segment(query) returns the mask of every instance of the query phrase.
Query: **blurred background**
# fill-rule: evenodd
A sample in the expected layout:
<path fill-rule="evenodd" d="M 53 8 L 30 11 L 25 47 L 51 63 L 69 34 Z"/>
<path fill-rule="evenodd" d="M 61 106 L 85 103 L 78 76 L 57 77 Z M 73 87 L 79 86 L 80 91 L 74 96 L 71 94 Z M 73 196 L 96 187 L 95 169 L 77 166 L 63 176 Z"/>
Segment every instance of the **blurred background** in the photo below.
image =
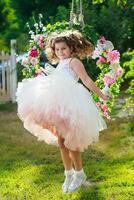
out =
<path fill-rule="evenodd" d="M 111 114 L 111 120 L 107 121 L 108 129 L 101 134 L 99 143 L 89 148 L 85 153 L 83 157 L 85 163 L 84 167 L 89 180 L 94 183 L 91 187 L 83 188 L 75 194 L 67 195 L 65 199 L 61 192 L 61 184 L 63 181 L 63 166 L 60 159 L 59 150 L 55 147 L 40 142 L 25 130 L 22 123 L 17 116 L 17 106 L 15 100 L 15 93 L 18 81 L 23 80 L 22 72 L 21 59 L 25 56 L 29 46 L 29 41 L 30 37 L 28 28 L 26 24 L 28 23 L 32 26 L 37 19 L 40 12 L 43 16 L 42 21 L 45 27 L 51 23 L 51 26 L 57 22 L 69 21 L 72 0 L 1 0 L 0 3 L 0 148 L 0 200 L 12 199 L 43 200 L 47 200 L 51 199 L 58 200 L 60 199 L 77 200 L 134 200 L 134 107 L 134 0 L 83 0 L 82 3 L 85 24 L 92 27 L 95 34 L 102 35 L 113 43 L 115 48 L 121 53 L 120 64 L 124 71 L 120 94 L 116 99 Z M 93 68 L 91 64 L 88 69 L 94 80 L 100 73 L 93 62 Z M 76 11 L 78 11 L 77 3 L 80 0 L 76 0 Z"/>

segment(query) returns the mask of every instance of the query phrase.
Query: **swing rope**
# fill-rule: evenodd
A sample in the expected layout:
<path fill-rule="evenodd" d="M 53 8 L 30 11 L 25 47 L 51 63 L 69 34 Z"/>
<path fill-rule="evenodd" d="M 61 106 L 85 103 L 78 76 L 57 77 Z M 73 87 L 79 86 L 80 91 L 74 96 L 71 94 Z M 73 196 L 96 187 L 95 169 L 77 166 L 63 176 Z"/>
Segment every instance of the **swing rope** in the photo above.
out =
<path fill-rule="evenodd" d="M 70 14 L 70 20 L 69 24 L 70 22 L 70 27 L 74 26 L 72 25 L 75 24 L 80 23 L 81 27 L 84 28 L 84 18 L 82 4 L 82 0 L 72 0 L 72 2 Z M 75 5 L 76 7 L 78 9 L 75 9 Z"/>

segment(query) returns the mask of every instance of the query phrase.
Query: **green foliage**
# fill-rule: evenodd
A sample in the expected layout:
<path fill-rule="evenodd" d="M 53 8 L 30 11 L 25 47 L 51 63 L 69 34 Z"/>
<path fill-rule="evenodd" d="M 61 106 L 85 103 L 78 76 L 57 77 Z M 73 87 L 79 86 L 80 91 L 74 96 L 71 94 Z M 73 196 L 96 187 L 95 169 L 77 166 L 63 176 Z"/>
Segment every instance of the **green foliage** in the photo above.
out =
<path fill-rule="evenodd" d="M 120 52 L 126 51 L 129 48 L 133 48 L 134 41 L 133 40 L 133 23 L 134 19 L 133 10 L 133 0 L 83 0 L 83 11 L 85 19 L 85 23 L 92 26 L 99 34 L 104 36 L 109 39 L 115 44 L 116 48 L 120 50 Z M 37 1 L 31 0 L 32 1 L 22 0 L 17 1 L 15 0 L 2 0 L 0 3 L 0 11 L 1 9 L 0 19 L 1 25 L 0 30 L 2 31 L 0 35 L 1 35 L 4 41 L 6 41 L 6 45 L 9 49 L 9 40 L 12 38 L 17 38 L 21 32 L 27 33 L 25 25 L 27 21 L 31 22 L 33 14 L 36 17 L 38 13 L 42 13 L 44 16 L 43 20 L 45 24 L 51 23 L 52 24 L 60 20 L 69 20 L 69 14 L 70 10 L 69 6 L 71 6 L 71 0 L 65 1 L 67 0 L 55 0 L 53 5 L 53 0 L 48 1 L 36 0 Z M 24 42 L 24 48 L 26 44 Z"/>
<path fill-rule="evenodd" d="M 53 22 L 51 19 L 51 23 L 61 21 L 67 21 L 65 20 L 69 19 L 69 10 L 64 6 L 58 6 L 57 11 L 57 13 L 55 17 L 53 17 Z"/>
<path fill-rule="evenodd" d="M 123 65 L 126 70 L 125 78 L 127 79 L 128 78 L 134 78 L 134 50 L 132 51 L 128 52 L 130 51 L 124 53 L 123 56 L 123 58 L 125 59 L 125 63 L 124 61 Z"/>
<path fill-rule="evenodd" d="M 115 2 L 118 4 L 116 5 L 123 6 L 127 4 L 127 0 L 116 0 Z M 109 0 L 92 0 L 92 3 L 95 4 L 101 4 L 108 1 Z"/>
<path fill-rule="evenodd" d="M 18 52 L 25 51 L 25 46 L 27 45 L 27 41 L 23 42 L 19 39 L 19 35 L 24 33 L 27 34 L 26 23 L 27 21 L 32 22 L 32 15 L 36 16 L 39 12 L 44 15 L 43 20 L 45 24 L 51 23 L 52 24 L 62 20 L 69 20 L 69 15 L 71 3 L 71 0 L 68 1 L 64 0 L 60 1 L 56 0 L 53 7 L 53 0 L 47 1 L 37 0 L 36 2 L 32 0 L 31 1 L 21 0 L 18 1 L 14 0 L 2 0 L 0 3 L 0 8 L 1 12 L 0 16 L 1 28 L 1 32 L 0 36 L 1 40 L 1 49 L 5 49 L 9 51 L 10 47 L 10 43 L 9 40 L 14 38 L 18 38 L 19 43 L 18 48 Z M 133 13 L 133 0 L 109 0 L 111 1 L 105 0 L 98 0 L 94 1 L 90 0 L 83 0 L 83 11 L 86 24 L 91 25 L 100 35 L 104 35 L 106 38 L 110 39 L 121 52 L 125 51 L 129 48 L 133 48 L 133 20 L 134 22 Z M 97 77 L 97 70 L 95 69 L 91 74 L 94 79 Z M 92 66 L 91 69 L 92 72 Z"/>
<path fill-rule="evenodd" d="M 86 24 L 83 29 L 79 23 L 74 24 L 72 28 L 70 27 L 69 22 L 65 21 L 61 21 L 63 22 L 57 22 L 54 24 L 49 24 L 46 26 L 47 30 L 46 28 L 46 33 L 51 34 L 49 33 L 56 32 L 62 32 L 64 30 L 78 30 L 83 33 L 83 34 L 87 39 L 92 41 L 93 44 L 96 44 L 97 40 L 99 36 L 93 28 L 92 26 Z"/>
<path fill-rule="evenodd" d="M 18 52 L 17 51 L 18 54 L 26 52 L 28 48 L 29 37 L 27 33 L 20 33 L 18 37 L 17 38 L 17 48 L 16 48 Z"/>
<path fill-rule="evenodd" d="M 9 50 L 7 46 L 7 41 L 1 37 L 0 38 L 0 51 L 3 51 L 8 52 Z"/>
<path fill-rule="evenodd" d="M 133 37 L 133 31 L 134 33 L 133 26 L 134 17 L 133 12 L 133 0 L 128 0 L 126 5 L 124 6 L 117 6 L 117 1 L 115 0 L 108 0 L 101 3 L 103 4 L 92 5 L 90 1 L 88 1 L 87 5 L 84 6 L 85 20 L 86 23 L 92 25 L 96 31 L 97 32 L 101 35 L 103 35 L 108 39 L 113 42 L 115 46 L 121 53 L 125 51 L 129 48 L 133 48 L 134 44 Z"/>
<path fill-rule="evenodd" d="M 11 7 L 11 0 L 3 0 L 1 1 L 0 2 L 0 11 L 1 9 L 0 18 L 0 25 L 1 23 L 0 30 L 0 41 L 1 45 L 0 46 L 0 50 L 9 51 L 10 41 L 9 43 L 10 39 L 14 39 L 18 36 L 19 32 L 19 21 L 16 16 L 15 10 Z"/>
<path fill-rule="evenodd" d="M 131 111 L 133 114 L 134 112 L 134 51 L 129 51 L 131 52 L 125 52 L 123 55 L 124 60 L 125 60 L 123 64 L 123 65 L 126 70 L 125 78 L 128 79 L 130 79 L 129 88 L 125 91 L 131 95 L 131 98 L 130 96 L 126 104 L 126 108 L 131 108 L 130 112 Z"/>
<path fill-rule="evenodd" d="M 92 0 L 93 4 L 100 4 L 106 1 L 107 0 Z"/>

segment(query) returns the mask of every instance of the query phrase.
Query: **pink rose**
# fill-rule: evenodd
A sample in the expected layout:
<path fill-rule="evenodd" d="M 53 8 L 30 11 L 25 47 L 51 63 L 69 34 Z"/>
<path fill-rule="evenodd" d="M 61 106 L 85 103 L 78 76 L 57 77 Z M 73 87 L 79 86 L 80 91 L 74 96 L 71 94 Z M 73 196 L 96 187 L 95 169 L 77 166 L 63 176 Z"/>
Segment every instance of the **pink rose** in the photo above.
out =
<path fill-rule="evenodd" d="M 98 64 L 105 63 L 106 61 L 107 60 L 103 57 L 99 57 L 98 61 L 95 63 Z"/>
<path fill-rule="evenodd" d="M 117 68 L 116 72 L 116 76 L 119 77 L 122 75 L 123 71 L 124 70 L 120 67 L 118 68 Z"/>
<path fill-rule="evenodd" d="M 39 47 L 43 49 L 44 47 L 44 43 L 42 42 L 40 42 Z"/>
<path fill-rule="evenodd" d="M 102 108 L 105 113 L 106 111 L 107 113 L 108 109 L 107 105 L 103 105 Z"/>
<path fill-rule="evenodd" d="M 101 103 L 99 102 L 97 102 L 96 105 L 97 107 L 101 107 Z"/>
<path fill-rule="evenodd" d="M 41 35 L 39 39 L 41 42 L 44 42 L 45 37 L 42 35 Z"/>
<path fill-rule="evenodd" d="M 39 63 L 37 59 L 33 57 L 32 58 L 31 56 L 30 61 L 32 65 L 37 65 Z"/>
<path fill-rule="evenodd" d="M 109 51 L 107 57 L 107 61 L 111 63 L 116 62 L 114 61 L 119 61 L 120 57 L 120 53 L 116 50 L 111 50 L 113 51 Z"/>
<path fill-rule="evenodd" d="M 107 119 L 111 119 L 107 111 L 104 111 L 104 115 Z"/>
<path fill-rule="evenodd" d="M 103 79 L 105 85 L 108 86 L 109 86 L 115 83 L 115 81 L 109 74 L 105 74 L 104 78 Z"/>
<path fill-rule="evenodd" d="M 24 58 L 21 63 L 24 67 L 25 66 L 29 64 L 29 59 L 28 58 Z"/>
<path fill-rule="evenodd" d="M 39 53 L 37 49 L 36 48 L 32 48 L 29 54 L 29 56 L 34 57 L 38 57 L 39 55 Z"/>

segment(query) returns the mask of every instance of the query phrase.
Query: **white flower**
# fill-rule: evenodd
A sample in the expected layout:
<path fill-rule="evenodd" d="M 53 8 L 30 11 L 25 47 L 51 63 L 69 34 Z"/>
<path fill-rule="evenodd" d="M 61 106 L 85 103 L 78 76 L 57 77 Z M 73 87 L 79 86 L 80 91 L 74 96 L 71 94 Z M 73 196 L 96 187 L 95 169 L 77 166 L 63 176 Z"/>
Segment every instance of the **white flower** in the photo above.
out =
<path fill-rule="evenodd" d="M 104 50 L 103 46 L 99 45 L 98 44 L 97 49 L 100 55 L 102 54 Z"/>
<path fill-rule="evenodd" d="M 114 47 L 112 43 L 112 42 L 107 40 L 106 42 L 106 46 L 105 49 L 107 52 L 113 50 L 114 48 Z"/>
<path fill-rule="evenodd" d="M 98 39 L 97 44 L 97 48 L 103 50 L 103 51 L 107 51 L 107 52 L 114 49 L 114 47 L 111 41 L 106 40 L 105 43 L 101 43 Z"/>
<path fill-rule="evenodd" d="M 35 22 L 34 27 L 38 28 L 38 23 L 36 23 Z"/>
<path fill-rule="evenodd" d="M 39 27 L 42 28 L 43 26 L 43 25 L 40 21 L 39 23 Z"/>
<path fill-rule="evenodd" d="M 36 34 L 38 35 L 35 35 L 34 40 L 36 42 L 39 40 L 40 34 Z"/>
<path fill-rule="evenodd" d="M 118 67 L 119 69 L 120 65 L 119 62 L 115 62 L 111 64 L 110 63 L 110 68 L 114 71 L 116 71 Z"/>
<path fill-rule="evenodd" d="M 32 38 L 34 41 L 35 35 L 33 33 L 31 36 L 31 40 Z"/>
<path fill-rule="evenodd" d="M 93 53 L 92 58 L 95 59 L 99 57 L 100 56 L 98 51 L 97 50 L 96 48 Z"/>
<path fill-rule="evenodd" d="M 103 49 L 101 48 L 96 47 L 93 53 L 92 58 L 94 59 L 99 58 L 103 51 Z"/>
<path fill-rule="evenodd" d="M 116 73 L 112 70 L 111 69 L 109 73 L 106 74 L 109 76 L 113 79 L 116 80 Z"/>
<path fill-rule="evenodd" d="M 45 32 L 46 31 L 46 27 L 43 27 L 42 31 Z"/>
<path fill-rule="evenodd" d="M 108 94 L 109 92 L 109 88 L 106 84 L 105 87 L 101 90 L 104 94 Z"/>
<path fill-rule="evenodd" d="M 43 16 L 40 12 L 39 14 L 39 18 L 43 18 Z"/>
<path fill-rule="evenodd" d="M 29 29 L 30 28 L 29 23 L 27 21 L 26 25 Z"/>
<path fill-rule="evenodd" d="M 34 35 L 34 33 L 31 29 L 29 32 L 29 34 Z"/>
<path fill-rule="evenodd" d="M 97 44 L 97 48 L 100 49 L 102 50 L 100 51 L 104 51 L 106 47 L 106 43 L 101 43 L 98 39 Z"/>

